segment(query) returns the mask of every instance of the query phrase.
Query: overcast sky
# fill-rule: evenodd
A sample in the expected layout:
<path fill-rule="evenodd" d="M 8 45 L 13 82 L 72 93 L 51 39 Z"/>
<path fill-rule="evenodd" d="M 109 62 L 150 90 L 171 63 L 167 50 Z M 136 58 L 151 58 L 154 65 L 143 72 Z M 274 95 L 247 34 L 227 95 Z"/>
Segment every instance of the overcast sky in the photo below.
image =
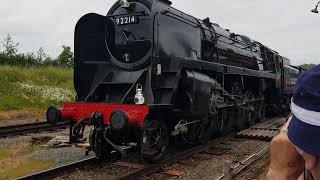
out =
<path fill-rule="evenodd" d="M 290 58 L 295 65 L 306 63 L 315 63 L 320 64 L 320 14 L 314 14 L 310 12 L 318 0 L 215 0 L 172 0 L 174 7 L 198 18 L 210 17 L 211 21 L 220 24 L 223 28 L 227 28 L 236 33 L 246 35 L 265 44 L 278 52 L 282 55 Z M 13 36 L 14 40 L 20 43 L 19 52 L 35 52 L 42 46 L 47 53 L 54 57 L 61 51 L 61 46 L 66 45 L 73 46 L 73 37 L 74 27 L 78 19 L 83 15 L 87 13 L 93 12 L 101 14 L 106 14 L 108 10 L 116 0 L 1 0 L 0 11 L 0 37 L 2 40 L 8 32 Z"/>

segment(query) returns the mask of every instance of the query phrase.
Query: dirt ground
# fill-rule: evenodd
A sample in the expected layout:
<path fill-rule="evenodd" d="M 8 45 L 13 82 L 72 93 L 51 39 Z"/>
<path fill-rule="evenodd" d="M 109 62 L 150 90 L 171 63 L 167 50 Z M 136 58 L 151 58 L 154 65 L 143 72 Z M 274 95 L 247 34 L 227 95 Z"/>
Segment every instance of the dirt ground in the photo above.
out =
<path fill-rule="evenodd" d="M 258 179 L 262 180 L 265 179 L 266 174 L 268 169 L 270 165 L 270 157 L 269 155 L 262 158 L 255 163 L 251 166 L 236 177 L 235 179 L 240 180 L 254 180 Z"/>
<path fill-rule="evenodd" d="M 45 148 L 41 147 L 44 143 L 60 134 L 67 135 L 67 131 L 58 133 L 54 132 L 50 133 L 31 134 L 30 136 L 5 139 L 0 140 L 0 167 L 14 167 L 11 169 L 21 169 L 18 175 L 23 175 L 27 172 L 33 172 L 69 162 L 85 158 L 83 150 L 70 147 L 62 148 Z M 199 154 L 185 160 L 183 164 L 179 163 L 167 168 L 185 173 L 182 177 L 178 177 L 170 176 L 159 173 L 153 175 L 151 179 L 178 179 L 189 180 L 197 179 L 208 180 L 215 179 L 226 173 L 230 167 L 236 164 L 249 156 L 253 153 L 257 152 L 268 144 L 268 142 L 251 140 L 240 139 L 226 142 L 211 150 L 213 155 L 207 154 Z M 56 178 L 57 179 L 116 179 L 121 175 L 126 174 L 132 170 L 126 169 L 113 165 L 106 165 L 94 169 L 86 170 L 82 170 Z M 5 126 L 29 123 L 40 122 L 44 121 L 45 113 L 38 111 L 32 111 L 13 110 L 9 111 L 0 111 L 0 127 Z M 261 179 L 266 172 L 269 165 L 269 155 L 259 160 L 248 169 L 239 175 L 236 179 L 242 180 Z M 7 177 L 16 177 L 17 171 L 12 172 L 6 168 Z M 4 155 L 1 158 L 1 150 Z M 2 177 L 0 175 L 0 179 L 7 179 Z M 6 150 L 8 148 L 10 152 Z"/>
<path fill-rule="evenodd" d="M 20 136 L 7 138 L 0 138 L 0 180 L 5 179 L 11 179 L 22 176 L 34 173 L 35 172 L 47 169 L 83 159 L 87 158 L 85 155 L 85 149 L 79 148 L 72 146 L 62 146 L 60 147 L 53 144 L 48 144 L 48 142 L 54 139 L 61 137 L 67 137 L 68 133 L 69 133 L 67 129 L 66 130 L 54 132 L 46 132 L 29 134 L 24 136 Z"/>
<path fill-rule="evenodd" d="M 41 122 L 45 121 L 45 112 L 38 110 L 9 110 L 7 111 L 0 111 L 0 127 L 3 126 L 8 126 L 24 124 L 31 123 Z"/>
<path fill-rule="evenodd" d="M 86 158 L 84 155 L 85 150 L 73 147 L 54 148 L 50 147 L 44 148 L 40 146 L 58 135 L 63 136 L 68 135 L 67 129 L 66 131 L 46 133 L 34 134 L 14 138 L 0 139 L 0 154 L 6 154 L 0 158 L 0 167 L 6 167 L 1 174 L 6 174 L 6 176 L 0 176 L 0 179 L 9 179 L 6 177 L 17 177 L 17 175 L 23 175 L 67 163 Z M 208 180 L 215 179 L 226 173 L 230 167 L 235 165 L 252 154 L 257 152 L 268 144 L 268 142 L 251 140 L 234 140 L 222 144 L 210 149 L 211 154 L 201 153 L 168 167 L 169 170 L 176 170 L 185 173 L 180 177 L 176 177 L 158 173 L 151 176 L 151 179 L 174 179 L 192 180 L 197 179 Z M 108 165 L 103 165 L 83 170 L 79 170 L 75 172 L 58 177 L 55 179 L 116 179 L 120 176 L 128 173 L 134 169 L 125 168 L 114 165 Z M 264 157 L 241 174 L 236 179 L 244 180 L 260 179 L 266 171 L 269 165 L 269 157 Z M 144 163 L 140 160 L 132 161 L 139 164 Z"/>
<path fill-rule="evenodd" d="M 252 154 L 257 152 L 261 149 L 268 145 L 268 142 L 251 140 L 244 140 L 239 142 L 235 141 L 230 141 L 222 145 L 217 147 L 218 150 L 222 148 L 221 154 L 214 155 L 211 159 L 200 159 L 196 157 L 195 161 L 197 161 L 197 166 L 193 167 L 189 167 L 178 165 L 173 166 L 172 168 L 176 168 L 182 170 L 186 172 L 184 176 L 180 178 L 186 180 L 200 179 L 204 180 L 209 180 L 216 179 L 227 173 L 229 169 L 235 165 L 248 157 Z M 252 173 L 250 177 L 249 175 L 244 179 L 257 179 L 266 171 L 267 167 L 261 167 L 260 170 Z M 176 177 L 172 177 L 168 179 L 180 179 Z M 194 159 L 195 157 L 191 158 Z"/>
<path fill-rule="evenodd" d="M 257 152 L 264 147 L 268 145 L 268 142 L 259 141 L 251 140 L 242 140 L 240 141 L 233 141 L 227 142 L 216 147 L 210 150 L 212 153 L 211 155 L 207 154 L 197 154 L 192 157 L 182 161 L 180 163 L 167 167 L 167 170 L 173 170 L 183 172 L 183 176 L 179 177 L 171 176 L 160 173 L 155 174 L 147 178 L 150 179 L 162 180 L 167 179 L 174 180 L 178 179 L 189 180 L 199 179 L 204 180 L 212 180 L 216 179 L 226 173 L 231 166 L 233 166 L 242 160 L 248 157 L 252 154 Z M 134 169 L 129 169 L 112 165 L 101 166 L 95 167 L 91 169 L 79 170 L 75 172 L 61 176 L 55 179 L 67 179 L 71 180 L 80 179 L 116 179 L 121 176 L 133 170 Z M 237 178 L 242 180 L 253 179 L 259 179 L 266 171 L 268 167 L 268 158 L 263 159 L 243 174 Z"/>

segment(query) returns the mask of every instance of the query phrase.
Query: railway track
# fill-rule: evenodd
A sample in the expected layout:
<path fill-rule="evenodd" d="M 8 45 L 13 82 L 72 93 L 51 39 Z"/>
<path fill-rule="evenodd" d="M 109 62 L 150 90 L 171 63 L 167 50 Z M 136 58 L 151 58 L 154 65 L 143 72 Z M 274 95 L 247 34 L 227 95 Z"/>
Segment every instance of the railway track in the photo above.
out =
<path fill-rule="evenodd" d="M 259 152 L 252 154 L 247 158 L 243 160 L 234 166 L 229 169 L 228 173 L 225 174 L 217 178 L 216 180 L 228 180 L 232 179 L 238 175 L 243 171 L 249 167 L 257 161 L 262 158 L 266 156 L 269 152 L 269 145 L 260 150 Z"/>
<path fill-rule="evenodd" d="M 208 144 L 195 147 L 169 157 L 165 160 L 163 162 L 145 167 L 134 171 L 120 177 L 118 178 L 121 180 L 133 180 L 137 179 L 137 180 L 141 178 L 146 177 L 151 174 L 155 173 L 167 166 L 177 163 L 194 155 L 200 153 L 232 138 L 234 136 L 232 135 L 228 135 L 230 136 L 220 138 L 209 142 Z"/>
<path fill-rule="evenodd" d="M 119 177 L 120 180 L 125 179 L 139 179 L 144 176 L 151 174 L 160 170 L 166 165 L 176 163 L 193 155 L 201 152 L 211 147 L 213 147 L 233 137 L 233 135 L 228 135 L 230 136 L 220 138 L 209 142 L 207 145 L 198 146 L 169 157 L 162 162 L 157 164 L 146 166 L 141 165 L 141 168 L 126 175 Z M 19 180 L 40 180 L 51 179 L 56 177 L 62 174 L 64 174 L 83 168 L 97 165 L 103 163 L 94 157 L 86 159 L 61 166 L 29 175 L 22 177 L 16 179 Z"/>
<path fill-rule="evenodd" d="M 10 126 L 4 127 L 0 127 L 0 138 L 10 137 L 14 136 L 23 135 L 31 133 L 34 133 L 48 131 L 65 128 L 67 127 L 69 123 L 67 122 L 60 122 L 54 125 L 44 122 L 40 122 L 42 123 L 36 123 L 20 125 Z"/>
<path fill-rule="evenodd" d="M 236 135 L 231 135 L 210 141 L 208 144 L 200 146 L 195 147 L 185 151 L 177 154 L 158 164 L 153 165 L 142 168 L 129 173 L 123 176 L 119 177 L 120 180 L 138 180 L 145 177 L 146 179 L 150 175 L 164 169 L 172 164 L 179 163 L 179 161 L 186 159 L 196 154 L 202 153 L 211 148 L 213 148 L 218 145 L 234 138 L 240 138 L 260 140 L 266 141 L 267 140 L 271 140 L 279 132 L 281 127 L 285 124 L 287 118 L 274 118 L 274 119 L 264 122 L 258 124 L 248 129 L 241 132 Z M 231 179 L 237 175 L 242 171 L 265 155 L 269 152 L 269 145 L 260 151 L 251 155 L 247 158 L 239 163 L 235 166 L 230 168 L 229 173 L 218 178 L 218 180 Z"/>
<path fill-rule="evenodd" d="M 19 180 L 40 180 L 49 179 L 53 178 L 62 173 L 66 173 L 71 172 L 77 169 L 85 166 L 95 165 L 100 162 L 94 157 L 93 157 L 91 158 L 90 158 L 75 162 L 61 166 L 47 170 L 36 173 L 26 176 L 18 178 L 16 179 Z"/>
<path fill-rule="evenodd" d="M 198 146 L 169 155 L 165 160 L 160 163 L 156 164 L 149 164 L 145 165 L 137 164 L 125 163 L 127 162 L 114 163 L 115 165 L 120 166 L 124 168 L 135 169 L 126 174 L 119 175 L 117 179 L 124 180 L 131 180 L 147 178 L 151 176 L 156 173 L 163 171 L 165 168 L 177 163 L 181 163 L 182 161 L 201 153 L 205 152 L 210 151 L 219 145 L 224 143 L 228 141 L 235 141 L 241 139 L 253 139 L 257 140 L 260 136 L 260 140 L 265 141 L 269 138 L 269 140 L 276 135 L 275 131 L 279 132 L 281 126 L 286 122 L 286 118 L 276 118 L 266 122 L 261 123 L 238 134 L 231 134 L 224 137 L 218 138 L 211 141 L 207 144 Z M 65 175 L 78 169 L 85 168 L 93 169 L 97 164 L 101 164 L 96 158 L 90 158 L 85 160 L 69 164 L 37 173 L 27 176 L 19 178 L 20 180 L 39 179 L 49 179 L 63 175 Z M 230 168 L 229 173 L 223 175 L 218 178 L 219 180 L 228 179 L 237 175 L 242 171 L 268 153 L 269 147 L 267 146 L 258 152 L 256 152 L 234 166 Z M 264 132 L 268 132 L 268 129 L 274 133 L 267 133 L 263 134 L 261 130 Z"/>

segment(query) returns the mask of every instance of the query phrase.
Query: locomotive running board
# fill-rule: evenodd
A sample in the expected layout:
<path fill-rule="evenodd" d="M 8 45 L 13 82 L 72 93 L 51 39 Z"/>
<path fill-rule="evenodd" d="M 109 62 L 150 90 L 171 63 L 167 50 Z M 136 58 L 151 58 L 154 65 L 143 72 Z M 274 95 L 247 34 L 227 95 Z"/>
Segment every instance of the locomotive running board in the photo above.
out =
<path fill-rule="evenodd" d="M 271 73 L 268 71 L 262 71 L 250 69 L 239 67 L 222 64 L 200 60 L 195 61 L 195 60 L 187 58 L 179 57 L 175 59 L 172 60 L 175 61 L 183 66 L 183 67 L 188 68 L 195 69 L 208 70 L 222 73 L 233 74 L 241 75 L 245 76 L 258 77 L 262 78 L 275 79 L 277 78 L 275 74 Z"/>

